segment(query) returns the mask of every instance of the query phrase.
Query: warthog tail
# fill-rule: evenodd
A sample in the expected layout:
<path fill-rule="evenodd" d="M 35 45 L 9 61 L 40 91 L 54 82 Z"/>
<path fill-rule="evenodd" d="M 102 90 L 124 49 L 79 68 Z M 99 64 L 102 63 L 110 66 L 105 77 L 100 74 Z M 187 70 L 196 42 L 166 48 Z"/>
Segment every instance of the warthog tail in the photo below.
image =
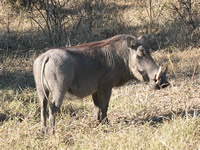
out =
<path fill-rule="evenodd" d="M 47 99 L 47 100 L 49 104 L 51 108 L 53 105 L 50 100 L 49 100 L 44 88 L 44 82 L 45 74 L 44 73 L 45 65 L 49 60 L 49 56 L 46 56 L 43 60 L 41 70 L 41 83 L 42 89 L 46 99 Z M 45 78 L 47 86 L 47 87 L 51 93 L 49 85 L 46 79 Z"/>

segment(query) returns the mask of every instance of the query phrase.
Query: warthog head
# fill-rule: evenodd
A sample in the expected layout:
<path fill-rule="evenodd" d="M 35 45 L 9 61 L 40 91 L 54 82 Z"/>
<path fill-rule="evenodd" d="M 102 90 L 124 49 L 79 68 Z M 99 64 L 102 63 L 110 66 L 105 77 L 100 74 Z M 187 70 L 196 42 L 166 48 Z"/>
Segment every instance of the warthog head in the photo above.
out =
<path fill-rule="evenodd" d="M 137 39 L 137 42 L 133 44 L 134 43 L 127 43 L 132 45 L 131 52 L 132 50 L 131 58 L 129 59 L 130 63 L 129 63 L 133 74 L 138 80 L 142 80 L 150 85 L 151 88 L 156 89 L 164 88 L 168 86 L 169 84 L 169 83 L 166 78 L 167 68 L 163 69 L 165 67 L 158 67 L 154 60 L 153 59 L 150 54 L 150 51 L 142 46 L 141 46 L 140 40 L 141 39 Z"/>

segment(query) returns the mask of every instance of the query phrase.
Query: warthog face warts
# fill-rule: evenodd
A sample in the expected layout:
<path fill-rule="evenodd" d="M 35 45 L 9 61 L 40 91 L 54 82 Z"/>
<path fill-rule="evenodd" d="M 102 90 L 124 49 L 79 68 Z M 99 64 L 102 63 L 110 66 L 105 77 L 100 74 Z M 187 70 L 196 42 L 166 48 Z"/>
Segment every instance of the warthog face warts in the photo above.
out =
<path fill-rule="evenodd" d="M 134 59 L 134 64 L 137 69 L 137 70 L 142 76 L 144 81 L 148 83 L 149 84 L 151 88 L 156 89 L 164 88 L 168 86 L 169 84 L 169 83 L 166 78 L 167 68 L 167 66 L 163 71 L 163 67 L 158 67 L 153 59 L 150 54 L 149 50 L 144 48 L 143 46 L 138 46 L 134 54 L 132 59 Z"/>

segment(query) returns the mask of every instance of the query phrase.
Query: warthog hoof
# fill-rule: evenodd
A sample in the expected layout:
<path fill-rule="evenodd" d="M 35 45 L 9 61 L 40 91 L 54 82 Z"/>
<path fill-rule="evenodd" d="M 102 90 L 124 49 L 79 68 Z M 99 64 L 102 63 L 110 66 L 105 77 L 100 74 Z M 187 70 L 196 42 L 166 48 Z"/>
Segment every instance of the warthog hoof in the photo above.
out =
<path fill-rule="evenodd" d="M 40 127 L 42 128 L 40 129 L 43 134 L 46 134 L 47 132 L 47 130 L 45 126 L 42 126 L 44 127 Z"/>
<path fill-rule="evenodd" d="M 53 128 L 49 128 L 48 133 L 48 134 L 53 135 L 55 134 L 55 129 Z"/>
<path fill-rule="evenodd" d="M 99 122 L 102 124 L 109 124 L 109 121 L 107 117 L 104 118 L 104 119 Z"/>

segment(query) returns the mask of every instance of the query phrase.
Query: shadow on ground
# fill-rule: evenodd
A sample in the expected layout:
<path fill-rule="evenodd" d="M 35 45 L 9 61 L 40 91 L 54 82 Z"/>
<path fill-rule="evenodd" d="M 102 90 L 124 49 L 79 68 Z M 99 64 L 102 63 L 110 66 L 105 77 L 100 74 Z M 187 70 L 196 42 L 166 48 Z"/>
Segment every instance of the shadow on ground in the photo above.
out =
<path fill-rule="evenodd" d="M 16 90 L 18 89 L 22 90 L 26 88 L 35 88 L 35 86 L 33 74 L 32 72 L 6 72 L 6 75 L 3 74 L 2 76 L 0 73 L 0 90 L 7 89 L 12 89 Z"/>
<path fill-rule="evenodd" d="M 141 111 L 134 116 L 135 117 L 129 118 L 121 118 L 117 121 L 118 123 L 127 124 L 144 125 L 142 124 L 148 123 L 153 126 L 158 125 L 156 124 L 164 123 L 164 121 L 170 121 L 178 117 L 184 118 L 193 117 L 199 117 L 200 115 L 200 108 L 195 108 L 197 109 L 184 110 L 174 111 L 162 113 L 161 114 L 157 113 L 156 114 L 154 113 L 151 114 L 145 110 Z"/>

